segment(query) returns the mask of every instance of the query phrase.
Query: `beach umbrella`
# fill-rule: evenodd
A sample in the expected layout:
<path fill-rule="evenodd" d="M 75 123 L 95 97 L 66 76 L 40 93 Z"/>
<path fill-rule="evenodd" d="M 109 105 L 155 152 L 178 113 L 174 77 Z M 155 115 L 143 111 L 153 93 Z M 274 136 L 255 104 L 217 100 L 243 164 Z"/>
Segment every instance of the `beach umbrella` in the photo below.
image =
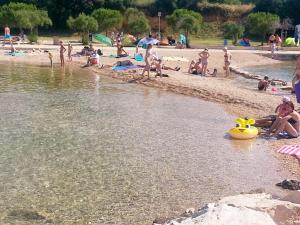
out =
<path fill-rule="evenodd" d="M 96 40 L 102 43 L 107 45 L 108 46 L 112 46 L 112 40 L 109 38 L 105 36 L 100 34 L 96 34 L 94 37 Z"/>
<path fill-rule="evenodd" d="M 154 38 L 152 38 L 146 37 L 142 39 L 138 42 L 138 46 L 142 46 L 152 44 L 150 45 L 155 45 L 159 43 L 159 40 L 158 40 Z"/>
<path fill-rule="evenodd" d="M 280 148 L 277 152 L 282 154 L 286 154 L 294 157 L 300 161 L 300 145 L 296 145 L 297 144 L 293 145 L 285 145 Z"/>

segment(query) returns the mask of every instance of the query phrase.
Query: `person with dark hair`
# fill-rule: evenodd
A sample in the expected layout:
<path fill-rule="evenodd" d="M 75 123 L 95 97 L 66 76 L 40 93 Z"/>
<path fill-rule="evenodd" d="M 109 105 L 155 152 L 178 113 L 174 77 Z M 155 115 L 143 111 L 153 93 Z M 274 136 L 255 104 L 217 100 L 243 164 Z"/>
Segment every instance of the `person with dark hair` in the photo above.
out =
<path fill-rule="evenodd" d="M 265 76 L 264 79 L 260 80 L 258 84 L 258 90 L 261 91 L 266 91 L 269 85 L 270 81 L 269 82 L 269 77 L 267 76 Z"/>
<path fill-rule="evenodd" d="M 294 104 L 290 101 L 288 101 L 284 104 L 286 104 L 287 112 L 288 112 L 286 116 L 280 117 L 277 118 L 277 124 L 275 120 L 275 122 L 270 129 L 267 134 L 271 134 L 274 129 L 274 133 L 273 136 L 276 137 L 282 132 L 286 132 L 291 138 L 296 138 L 300 136 L 300 115 L 296 110 L 295 112 Z"/>

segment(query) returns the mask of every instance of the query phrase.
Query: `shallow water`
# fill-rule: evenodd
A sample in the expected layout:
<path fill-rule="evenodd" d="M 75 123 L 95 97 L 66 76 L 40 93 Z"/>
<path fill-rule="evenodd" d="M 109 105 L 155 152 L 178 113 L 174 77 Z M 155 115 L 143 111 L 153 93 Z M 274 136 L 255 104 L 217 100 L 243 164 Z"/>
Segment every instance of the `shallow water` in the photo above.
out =
<path fill-rule="evenodd" d="M 244 141 L 230 141 L 224 134 L 233 124 L 233 117 L 227 114 L 217 105 L 194 98 L 129 84 L 90 74 L 85 71 L 74 71 L 67 69 L 39 67 L 35 66 L 7 64 L 1 65 L 0 82 L 0 200 L 0 224 L 20 224 L 32 225 L 45 223 L 65 225 L 102 224 L 150 224 L 155 217 L 177 215 L 190 207 L 199 207 L 205 203 L 217 200 L 220 197 L 260 188 L 273 192 L 280 191 L 273 185 L 284 178 L 277 161 L 262 140 Z M 37 212 L 47 218 L 41 221 L 17 215 L 23 211 Z"/>
<path fill-rule="evenodd" d="M 285 61 L 287 62 L 277 64 L 267 65 L 261 65 L 253 67 L 246 67 L 242 69 L 244 70 L 254 74 L 264 76 L 268 76 L 272 79 L 279 79 L 290 82 L 292 79 L 295 68 L 295 62 L 289 61 Z"/>

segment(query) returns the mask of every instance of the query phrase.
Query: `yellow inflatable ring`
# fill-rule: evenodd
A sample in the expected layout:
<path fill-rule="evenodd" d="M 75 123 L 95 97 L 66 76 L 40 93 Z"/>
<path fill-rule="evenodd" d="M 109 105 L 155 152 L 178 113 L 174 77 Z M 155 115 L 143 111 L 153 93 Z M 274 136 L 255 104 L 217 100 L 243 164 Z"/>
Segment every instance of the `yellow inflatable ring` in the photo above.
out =
<path fill-rule="evenodd" d="M 250 119 L 244 118 L 246 119 L 239 118 L 235 120 L 236 124 L 236 127 L 229 130 L 229 135 L 234 139 L 238 139 L 242 140 L 251 139 L 257 137 L 258 133 L 258 129 L 257 128 L 253 126 L 251 126 L 255 124 L 255 120 L 254 119 Z"/>

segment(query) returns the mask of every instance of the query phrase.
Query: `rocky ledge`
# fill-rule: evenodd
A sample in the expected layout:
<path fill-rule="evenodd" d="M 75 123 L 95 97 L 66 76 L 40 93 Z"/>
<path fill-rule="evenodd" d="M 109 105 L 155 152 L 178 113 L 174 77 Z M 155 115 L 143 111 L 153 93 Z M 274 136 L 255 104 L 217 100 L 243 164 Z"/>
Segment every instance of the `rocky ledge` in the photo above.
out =
<path fill-rule="evenodd" d="M 220 202 L 208 204 L 204 207 L 198 210 L 188 209 L 183 215 L 178 218 L 169 220 L 157 219 L 153 222 L 153 225 L 293 225 L 300 224 L 300 192 L 296 191 L 282 199 L 274 198 L 272 195 L 264 193 L 254 194 L 243 194 L 224 198 L 219 201 Z"/>

